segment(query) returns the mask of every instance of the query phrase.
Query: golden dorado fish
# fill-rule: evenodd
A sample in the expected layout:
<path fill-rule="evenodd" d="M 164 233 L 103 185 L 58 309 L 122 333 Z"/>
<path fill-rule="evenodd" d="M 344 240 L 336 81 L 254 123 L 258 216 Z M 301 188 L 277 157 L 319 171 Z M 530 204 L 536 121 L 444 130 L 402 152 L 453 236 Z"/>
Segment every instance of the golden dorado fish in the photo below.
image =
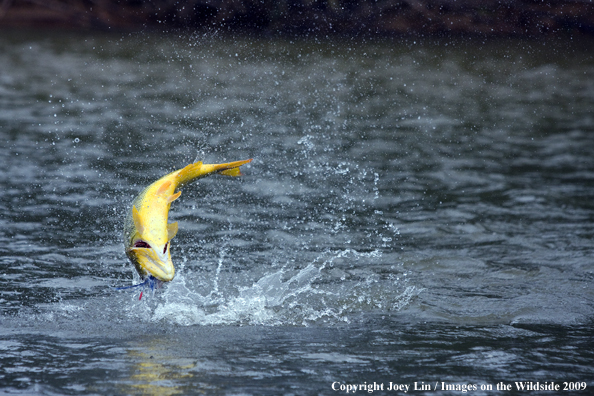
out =
<path fill-rule="evenodd" d="M 168 216 L 171 203 L 181 196 L 181 187 L 191 181 L 217 173 L 230 176 L 237 176 L 241 175 L 239 167 L 251 161 L 251 159 L 220 164 L 205 164 L 198 162 L 188 165 L 161 178 L 144 189 L 133 201 L 131 210 L 124 224 L 124 236 L 127 256 L 134 265 L 138 273 L 146 281 L 137 286 L 143 285 L 150 280 L 149 284 L 153 289 L 154 281 L 167 282 L 174 278 L 175 272 L 170 253 L 170 242 L 175 236 L 178 230 L 177 222 L 168 224 Z"/>

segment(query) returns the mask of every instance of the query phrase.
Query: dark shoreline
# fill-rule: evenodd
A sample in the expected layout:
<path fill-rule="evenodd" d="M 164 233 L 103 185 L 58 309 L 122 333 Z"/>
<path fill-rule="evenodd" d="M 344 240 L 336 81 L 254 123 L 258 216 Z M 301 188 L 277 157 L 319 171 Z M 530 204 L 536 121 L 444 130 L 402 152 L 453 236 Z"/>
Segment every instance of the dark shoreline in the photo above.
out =
<path fill-rule="evenodd" d="M 547 1 L 529 0 L 512 1 L 508 0 L 377 0 L 302 0 L 298 1 L 278 0 L 248 0 L 132 1 L 101 0 L 87 1 L 47 0 L 0 0 L 0 29 L 13 28 L 44 28 L 76 30 L 123 31 L 146 29 L 170 29 L 217 30 L 266 34 L 320 35 L 336 34 L 389 36 L 394 35 L 446 36 L 453 35 L 535 37 L 561 34 L 594 36 L 594 2 L 587 0 Z"/>

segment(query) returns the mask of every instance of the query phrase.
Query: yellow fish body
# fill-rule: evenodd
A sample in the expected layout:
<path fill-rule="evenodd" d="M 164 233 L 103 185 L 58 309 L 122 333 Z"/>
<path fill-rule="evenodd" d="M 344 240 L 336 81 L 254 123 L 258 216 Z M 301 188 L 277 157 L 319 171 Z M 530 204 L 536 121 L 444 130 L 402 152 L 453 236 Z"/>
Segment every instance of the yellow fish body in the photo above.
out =
<path fill-rule="evenodd" d="M 161 178 L 150 185 L 135 198 L 130 212 L 124 224 L 124 234 L 127 256 L 134 265 L 140 276 L 144 279 L 151 276 L 162 282 L 168 282 L 174 278 L 175 272 L 170 253 L 170 240 L 176 236 L 178 228 L 177 222 L 168 224 L 168 215 L 171 203 L 181 195 L 180 187 L 193 180 L 218 173 L 230 176 L 237 176 L 241 175 L 239 167 L 251 161 L 246 160 L 220 164 L 205 164 L 198 162 L 188 165 Z"/>

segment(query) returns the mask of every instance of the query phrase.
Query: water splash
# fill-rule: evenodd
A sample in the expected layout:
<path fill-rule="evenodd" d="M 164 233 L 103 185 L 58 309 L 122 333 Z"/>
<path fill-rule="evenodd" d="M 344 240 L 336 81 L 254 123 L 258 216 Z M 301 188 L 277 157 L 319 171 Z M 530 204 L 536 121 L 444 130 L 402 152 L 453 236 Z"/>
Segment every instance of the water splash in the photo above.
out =
<path fill-rule="evenodd" d="M 161 291 L 152 298 L 134 302 L 127 308 L 128 314 L 149 322 L 162 322 L 184 326 L 197 325 L 303 325 L 351 322 L 353 316 L 371 312 L 393 313 L 405 307 L 421 290 L 413 286 L 408 286 L 406 277 L 381 276 L 371 270 L 367 271 L 359 267 L 352 271 L 344 268 L 344 262 L 350 263 L 360 260 L 374 260 L 381 256 L 380 251 L 360 252 L 350 249 L 328 252 L 321 253 L 313 262 L 300 269 L 284 267 L 262 277 L 250 285 L 232 287 L 226 272 L 220 270 L 225 266 L 223 255 L 219 260 L 210 291 L 201 293 L 192 281 L 196 274 L 181 273 Z"/>

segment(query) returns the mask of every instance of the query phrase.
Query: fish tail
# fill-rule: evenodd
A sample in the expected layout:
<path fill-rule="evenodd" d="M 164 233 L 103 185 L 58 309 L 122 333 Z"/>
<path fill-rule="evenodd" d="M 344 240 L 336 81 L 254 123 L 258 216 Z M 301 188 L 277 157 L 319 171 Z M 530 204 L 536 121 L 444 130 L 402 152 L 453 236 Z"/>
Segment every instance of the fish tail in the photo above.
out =
<path fill-rule="evenodd" d="M 241 174 L 239 167 L 252 161 L 252 159 L 219 164 L 204 164 L 201 162 L 197 162 L 189 165 L 178 171 L 176 177 L 178 186 L 185 184 L 195 179 L 207 176 L 214 173 L 218 173 L 229 176 L 240 176 Z"/>

